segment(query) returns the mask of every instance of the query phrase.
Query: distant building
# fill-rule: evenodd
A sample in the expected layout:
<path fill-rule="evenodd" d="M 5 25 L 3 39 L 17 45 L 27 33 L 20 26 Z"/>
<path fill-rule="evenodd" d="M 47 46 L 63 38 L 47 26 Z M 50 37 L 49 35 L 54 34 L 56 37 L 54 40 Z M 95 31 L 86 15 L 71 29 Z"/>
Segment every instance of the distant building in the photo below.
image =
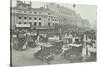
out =
<path fill-rule="evenodd" d="M 58 4 L 52 3 L 50 3 L 46 6 L 51 10 L 55 12 L 55 13 L 59 15 L 60 19 L 59 19 L 61 24 L 65 24 L 63 25 L 68 24 L 75 25 L 79 27 L 87 27 L 89 23 L 86 19 L 82 19 L 80 15 L 81 14 L 78 14 L 73 10 L 66 7 L 62 6 Z M 75 9 L 75 7 L 72 8 Z M 74 4 L 73 6 L 75 6 Z M 85 23 L 85 21 L 86 21 L 86 22 Z"/>

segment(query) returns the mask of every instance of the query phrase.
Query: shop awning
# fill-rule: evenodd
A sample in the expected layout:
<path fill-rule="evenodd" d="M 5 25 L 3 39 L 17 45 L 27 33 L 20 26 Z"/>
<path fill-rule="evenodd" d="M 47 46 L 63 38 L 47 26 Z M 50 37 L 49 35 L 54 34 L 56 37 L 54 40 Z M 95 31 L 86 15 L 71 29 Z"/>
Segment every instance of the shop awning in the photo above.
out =
<path fill-rule="evenodd" d="M 30 27 L 30 24 L 16 24 L 16 27 L 21 28 L 26 28 Z"/>

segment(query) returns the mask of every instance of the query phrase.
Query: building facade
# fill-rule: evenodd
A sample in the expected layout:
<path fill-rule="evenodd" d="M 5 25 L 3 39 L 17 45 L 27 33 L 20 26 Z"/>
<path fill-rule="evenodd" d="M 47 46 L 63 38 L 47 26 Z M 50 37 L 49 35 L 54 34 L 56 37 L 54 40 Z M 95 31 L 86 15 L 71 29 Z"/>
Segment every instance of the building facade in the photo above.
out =
<path fill-rule="evenodd" d="M 86 19 L 81 18 L 80 14 L 76 13 L 75 11 L 75 7 L 73 7 L 73 10 L 69 8 L 62 6 L 58 4 L 53 3 L 49 3 L 47 6 L 49 9 L 57 13 L 58 14 L 59 14 L 60 19 L 60 23 L 64 24 L 68 24 L 75 25 L 81 27 L 88 27 L 89 23 Z"/>
<path fill-rule="evenodd" d="M 12 29 L 13 29 L 17 27 L 22 27 L 20 26 L 25 27 L 31 27 L 39 29 L 41 28 L 42 29 L 48 29 L 52 28 L 57 24 L 63 25 L 67 25 L 69 24 L 73 26 L 83 27 L 83 28 L 85 27 L 86 29 L 89 25 L 89 23 L 86 19 L 82 19 L 79 14 L 77 14 L 74 10 L 67 8 L 63 6 L 57 5 L 59 4 L 51 3 L 47 3 L 49 4 L 44 7 L 36 8 L 32 8 L 32 3 L 30 3 L 32 2 L 28 3 L 21 1 L 17 1 L 16 7 L 12 7 L 11 10 L 12 10 L 11 13 L 11 17 L 12 27 L 11 25 Z"/>
<path fill-rule="evenodd" d="M 12 24 L 12 28 L 19 27 L 17 26 L 21 27 L 20 26 L 24 27 L 28 26 L 29 28 L 29 26 L 35 28 L 44 28 L 42 29 L 47 28 L 53 28 L 53 25 L 59 22 L 58 20 L 58 16 L 53 12 L 47 8 L 42 7 L 38 8 L 32 8 L 32 3 L 31 2 L 28 4 L 24 2 L 20 1 L 17 1 L 17 6 L 15 7 L 10 8 L 12 9 L 11 13 L 11 17 L 12 19 L 11 20 Z"/>

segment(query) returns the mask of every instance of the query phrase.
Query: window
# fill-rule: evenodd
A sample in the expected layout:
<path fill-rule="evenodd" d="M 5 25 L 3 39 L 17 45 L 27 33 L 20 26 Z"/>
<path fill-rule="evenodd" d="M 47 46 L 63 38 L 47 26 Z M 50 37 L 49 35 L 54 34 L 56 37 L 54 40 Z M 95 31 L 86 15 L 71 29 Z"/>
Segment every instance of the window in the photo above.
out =
<path fill-rule="evenodd" d="M 24 11 L 24 13 L 27 13 L 27 11 Z"/>
<path fill-rule="evenodd" d="M 37 12 L 34 12 L 34 14 L 37 14 Z"/>
<path fill-rule="evenodd" d="M 50 26 L 50 23 L 48 23 L 48 26 Z"/>
<path fill-rule="evenodd" d="M 41 22 L 39 22 L 39 26 L 41 26 Z"/>
<path fill-rule="evenodd" d="M 32 25 L 32 22 L 29 22 L 30 25 Z"/>
<path fill-rule="evenodd" d="M 41 14 L 41 12 L 38 13 Z"/>
<path fill-rule="evenodd" d="M 55 25 L 55 23 L 52 24 Z"/>
<path fill-rule="evenodd" d="M 38 23 L 34 22 L 34 26 L 38 25 L 36 24 Z"/>
<path fill-rule="evenodd" d="M 37 20 L 36 16 L 34 19 L 35 20 Z"/>
<path fill-rule="evenodd" d="M 27 17 L 24 17 L 24 19 L 27 19 Z"/>
<path fill-rule="evenodd" d="M 21 22 L 18 23 L 21 24 Z"/>
<path fill-rule="evenodd" d="M 41 20 L 41 18 L 38 19 Z"/>
<path fill-rule="evenodd" d="M 50 13 L 47 14 L 50 15 Z"/>
<path fill-rule="evenodd" d="M 29 17 L 30 21 L 32 18 L 33 17 Z"/>
<path fill-rule="evenodd" d="M 27 24 L 25 21 L 24 24 Z"/>
<path fill-rule="evenodd" d="M 47 19 L 50 20 L 50 18 Z"/>
<path fill-rule="evenodd" d="M 22 12 L 20 10 L 17 12 Z"/>
<path fill-rule="evenodd" d="M 18 18 L 21 19 L 21 17 Z"/>
<path fill-rule="evenodd" d="M 33 13 L 31 11 L 28 13 Z"/>

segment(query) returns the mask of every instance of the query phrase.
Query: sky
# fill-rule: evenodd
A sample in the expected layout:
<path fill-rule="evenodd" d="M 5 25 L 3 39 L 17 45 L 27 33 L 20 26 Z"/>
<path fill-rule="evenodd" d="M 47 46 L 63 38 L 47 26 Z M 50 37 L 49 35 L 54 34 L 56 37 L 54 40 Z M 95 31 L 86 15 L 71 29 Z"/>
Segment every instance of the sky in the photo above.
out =
<path fill-rule="evenodd" d="M 92 26 L 94 26 L 92 25 L 96 26 L 96 21 L 97 19 L 96 15 L 97 11 L 97 7 L 94 5 L 84 5 L 76 4 L 76 7 L 74 9 L 72 4 L 64 3 L 56 3 L 58 4 L 65 7 L 72 9 L 76 11 L 76 13 L 80 14 L 80 15 L 83 19 L 87 19 Z M 45 6 L 43 5 L 48 3 L 44 2 L 33 1 L 32 4 L 33 9 L 34 8 L 38 8 L 42 6 Z M 12 6 L 16 6 L 16 0 L 13 0 L 12 2 Z M 29 3 L 28 1 L 27 3 Z M 21 0 L 21 1 L 22 1 L 23 0 Z"/>

